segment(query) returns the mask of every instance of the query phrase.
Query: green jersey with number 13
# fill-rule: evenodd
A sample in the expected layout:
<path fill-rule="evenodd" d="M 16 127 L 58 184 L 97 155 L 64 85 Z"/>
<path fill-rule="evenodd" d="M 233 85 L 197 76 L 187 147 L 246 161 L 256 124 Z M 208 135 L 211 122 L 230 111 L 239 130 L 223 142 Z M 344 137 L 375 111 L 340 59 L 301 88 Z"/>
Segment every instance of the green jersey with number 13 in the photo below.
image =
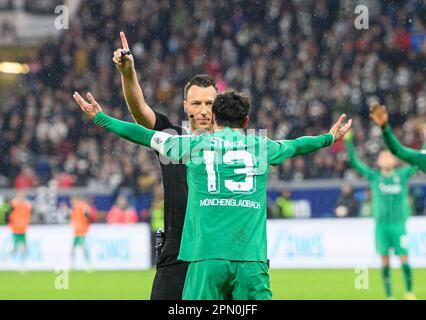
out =
<path fill-rule="evenodd" d="M 151 130 L 138 125 L 111 118 L 102 113 L 98 113 L 95 118 L 95 123 L 129 140 L 152 148 L 167 158 L 184 162 L 187 166 L 188 200 L 180 251 L 178 259 L 186 261 L 196 261 L 208 259 L 223 259 L 235 261 L 267 261 L 267 239 L 266 235 L 267 205 L 267 178 L 270 165 L 279 165 L 287 158 L 308 153 L 329 146 L 333 143 L 333 136 L 329 134 L 312 137 L 303 137 L 293 140 L 274 141 L 262 136 L 244 134 L 240 131 L 228 128 L 209 134 L 179 136 Z"/>
<path fill-rule="evenodd" d="M 196 261 L 208 259 L 222 259 L 236 261 L 267 261 L 267 239 L 266 235 L 267 201 L 267 179 L 270 165 L 278 165 L 290 157 L 312 151 L 312 143 L 318 147 L 329 146 L 333 140 L 332 134 L 319 137 L 306 137 L 291 141 L 274 141 L 264 137 L 253 135 L 246 135 L 237 130 L 227 129 L 210 134 L 188 138 L 173 136 L 164 141 L 162 153 L 169 158 L 176 158 L 172 153 L 181 150 L 177 158 L 183 158 L 187 166 L 187 176 L 189 195 L 180 251 L 178 259 L 186 261 Z"/>

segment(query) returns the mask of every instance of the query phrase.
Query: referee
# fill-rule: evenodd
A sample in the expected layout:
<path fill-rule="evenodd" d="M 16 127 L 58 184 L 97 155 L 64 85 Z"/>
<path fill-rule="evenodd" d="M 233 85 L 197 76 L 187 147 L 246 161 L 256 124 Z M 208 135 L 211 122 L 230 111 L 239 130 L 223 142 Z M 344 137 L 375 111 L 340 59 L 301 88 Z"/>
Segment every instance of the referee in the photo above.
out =
<path fill-rule="evenodd" d="M 177 260 L 179 252 L 181 239 L 185 216 L 188 193 L 186 167 L 182 163 L 172 164 L 159 157 L 162 174 L 164 191 L 164 214 L 165 238 L 157 262 L 157 267 L 151 294 L 151 300 L 181 300 L 187 271 L 188 263 Z M 122 86 L 128 108 L 136 123 L 150 129 L 161 131 L 165 130 L 170 133 L 179 135 L 188 134 L 182 127 L 171 123 L 166 116 L 158 112 L 153 111 L 145 101 L 142 90 L 138 82 L 133 59 L 125 34 L 120 32 L 122 47 L 114 52 L 113 60 L 121 74 Z M 217 93 L 217 88 L 215 80 L 207 75 L 195 75 L 186 85 L 184 89 L 184 96 L 183 107 L 189 121 L 191 131 L 202 129 L 211 131 L 212 121 L 212 113 L 211 108 Z"/>

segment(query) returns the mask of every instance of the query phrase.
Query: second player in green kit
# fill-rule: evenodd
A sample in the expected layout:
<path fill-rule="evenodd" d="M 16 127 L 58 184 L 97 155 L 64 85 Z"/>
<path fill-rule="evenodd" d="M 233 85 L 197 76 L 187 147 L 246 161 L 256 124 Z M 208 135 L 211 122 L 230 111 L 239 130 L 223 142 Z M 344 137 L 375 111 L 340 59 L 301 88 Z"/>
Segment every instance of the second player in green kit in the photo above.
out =
<path fill-rule="evenodd" d="M 378 104 L 380 103 L 375 102 L 370 105 L 370 117 L 376 125 L 380 126 L 382 131 L 383 139 L 385 143 L 389 149 L 394 155 L 412 165 L 417 167 L 426 174 L 426 150 L 418 150 L 407 147 L 401 144 L 398 140 L 393 133 L 389 124 L 388 114 L 386 110 L 385 106 Z M 426 124 L 422 124 L 423 130 L 423 136 L 426 137 Z"/>
<path fill-rule="evenodd" d="M 393 298 L 391 282 L 389 256 L 392 248 L 395 255 L 400 257 L 405 280 L 406 298 L 413 298 L 412 285 L 412 274 L 410 266 L 408 262 L 408 247 L 409 243 L 406 226 L 406 222 L 410 214 L 411 210 L 409 202 L 408 181 L 411 176 L 417 171 L 416 167 L 408 166 L 396 168 L 397 162 L 396 158 L 387 150 L 380 152 L 377 162 L 379 169 L 370 168 L 357 158 L 353 141 L 353 133 L 349 132 L 345 138 L 345 142 L 350 163 L 358 172 L 370 182 L 372 197 L 372 213 L 375 220 L 375 234 L 376 248 L 378 253 L 382 258 L 382 275 L 386 294 L 388 298 Z"/>

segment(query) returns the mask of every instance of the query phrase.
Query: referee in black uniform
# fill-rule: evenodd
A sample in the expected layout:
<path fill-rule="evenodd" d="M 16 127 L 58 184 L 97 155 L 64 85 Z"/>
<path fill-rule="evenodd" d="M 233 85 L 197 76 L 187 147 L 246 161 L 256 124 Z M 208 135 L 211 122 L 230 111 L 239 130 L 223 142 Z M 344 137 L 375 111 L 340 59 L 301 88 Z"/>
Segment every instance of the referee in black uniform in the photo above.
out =
<path fill-rule="evenodd" d="M 151 300 L 181 300 L 188 263 L 177 260 L 179 252 L 187 202 L 188 190 L 186 176 L 186 168 L 184 164 L 175 164 L 163 163 L 159 157 L 162 172 L 164 192 L 165 239 L 160 251 L 157 262 L 157 268 L 151 293 Z M 160 131 L 164 130 L 173 134 L 189 134 L 180 126 L 172 124 L 166 116 L 151 109 L 145 101 L 142 90 L 138 82 L 133 59 L 125 35 L 122 31 L 120 35 L 123 48 L 115 50 L 113 60 L 121 74 L 123 90 L 128 108 L 135 121 L 147 128 Z M 189 121 L 191 131 L 200 129 L 211 130 L 212 120 L 211 108 L 217 93 L 217 87 L 214 79 L 207 75 L 196 75 L 185 85 L 183 106 Z"/>

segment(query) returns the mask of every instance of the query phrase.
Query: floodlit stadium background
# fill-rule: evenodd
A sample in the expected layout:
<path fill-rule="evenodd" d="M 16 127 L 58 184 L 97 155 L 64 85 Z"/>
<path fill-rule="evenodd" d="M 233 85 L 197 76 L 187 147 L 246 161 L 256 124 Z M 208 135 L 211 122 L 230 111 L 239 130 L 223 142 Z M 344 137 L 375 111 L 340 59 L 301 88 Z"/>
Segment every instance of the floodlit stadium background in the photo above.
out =
<path fill-rule="evenodd" d="M 185 119 L 181 105 L 184 85 L 195 73 L 208 73 L 214 76 L 221 90 L 230 86 L 248 94 L 252 97 L 251 128 L 266 129 L 270 138 L 287 139 L 327 132 L 340 113 L 347 113 L 352 119 L 359 157 L 373 166 L 378 152 L 383 146 L 379 131 L 368 120 L 368 101 L 379 98 L 387 105 L 395 133 L 405 145 L 419 149 L 425 140 L 417 124 L 426 120 L 426 1 L 362 1 L 368 9 L 368 30 L 358 30 L 355 26 L 355 8 L 361 1 L 281 1 L 173 1 L 169 0 L 119 1 L 58 1 L 0 0 L 0 199 L 9 198 L 24 188 L 33 206 L 32 223 L 28 231 L 29 257 L 23 272 L 19 259 L 0 259 L 0 298 L 115 298 L 148 299 L 153 277 L 151 243 L 151 229 L 157 229 L 151 214 L 161 215 L 163 197 L 160 168 L 156 157 L 151 151 L 113 136 L 88 122 L 71 97 L 73 91 L 92 92 L 112 116 L 131 121 L 121 90 L 120 77 L 111 59 L 113 50 L 120 47 L 119 31 L 126 31 L 145 98 L 153 108 L 167 114 L 176 124 Z M 375 252 L 368 184 L 349 167 L 342 142 L 308 156 L 295 158 L 270 171 L 268 199 L 268 248 L 271 261 L 271 283 L 275 299 L 362 298 L 382 298 L 378 257 Z M 71 272 L 68 290 L 57 289 L 55 282 L 68 269 L 72 237 L 69 221 L 69 200 L 71 195 L 85 195 L 92 205 L 96 223 L 92 226 L 88 239 L 94 272 L 86 273 L 83 260 L 78 263 L 79 272 Z M 418 298 L 426 298 L 426 259 L 425 176 L 419 173 L 412 181 L 410 190 L 414 217 L 409 222 L 411 263 L 415 268 L 414 285 Z M 127 199 L 127 209 L 138 223 L 109 224 L 108 213 L 118 198 Z M 0 257 L 4 256 L 11 243 L 10 230 L 0 225 Z M 356 288 L 357 277 L 369 270 L 369 288 Z M 394 272 L 396 296 L 403 291 L 399 271 Z M 341 190 L 352 189 L 343 197 Z M 117 295 L 118 287 L 126 295 Z"/>

